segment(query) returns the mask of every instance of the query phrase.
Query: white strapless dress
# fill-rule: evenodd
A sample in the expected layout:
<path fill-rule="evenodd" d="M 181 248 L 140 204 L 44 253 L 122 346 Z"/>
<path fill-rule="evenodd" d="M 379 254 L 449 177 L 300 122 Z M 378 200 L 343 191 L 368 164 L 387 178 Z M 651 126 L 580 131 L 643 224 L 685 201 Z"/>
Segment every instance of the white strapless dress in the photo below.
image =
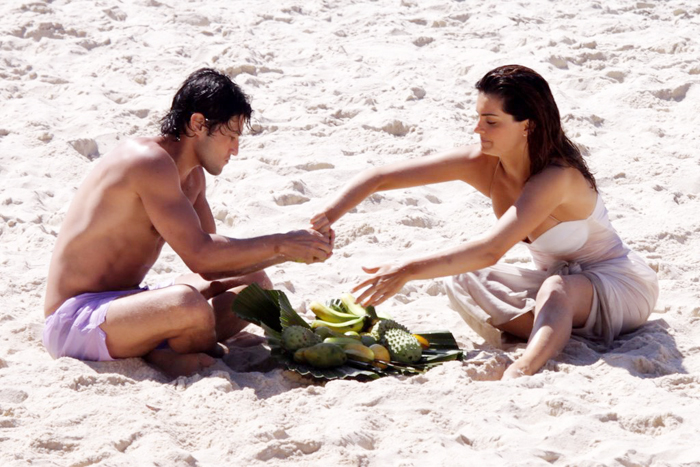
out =
<path fill-rule="evenodd" d="M 532 243 L 525 243 L 531 254 L 535 269 L 529 269 L 501 263 L 485 269 L 448 278 L 445 283 L 452 305 L 472 328 L 488 342 L 498 346 L 501 342 L 501 332 L 495 327 L 534 310 L 536 295 L 544 280 L 551 275 L 583 274 L 592 282 L 594 290 L 592 310 L 584 327 L 572 329 L 574 334 L 609 345 L 619 334 L 631 331 L 643 324 L 654 309 L 659 293 L 657 275 L 640 257 L 626 246 L 610 223 L 602 198 L 598 193 L 595 209 L 587 219 L 559 223 L 541 235 Z"/>

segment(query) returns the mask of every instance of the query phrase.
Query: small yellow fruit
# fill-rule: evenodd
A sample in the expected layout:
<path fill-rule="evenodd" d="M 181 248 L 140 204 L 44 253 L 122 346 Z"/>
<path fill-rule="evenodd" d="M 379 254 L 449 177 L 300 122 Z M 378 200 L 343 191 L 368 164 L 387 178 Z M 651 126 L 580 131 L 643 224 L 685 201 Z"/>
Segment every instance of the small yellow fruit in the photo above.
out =
<path fill-rule="evenodd" d="M 386 368 L 387 366 L 384 362 L 390 362 L 390 354 L 387 348 L 380 344 L 374 344 L 369 347 L 374 354 L 375 361 L 374 365 L 382 369 Z"/>
<path fill-rule="evenodd" d="M 346 353 L 349 359 L 351 359 L 367 363 L 373 362 L 375 357 L 373 351 L 369 348 L 357 342 L 357 343 L 348 344 L 342 347 L 345 353 Z"/>
<path fill-rule="evenodd" d="M 413 334 L 413 335 L 418 341 L 422 348 L 423 349 L 428 349 L 430 346 L 430 344 L 428 340 L 422 336 L 417 334 Z"/>

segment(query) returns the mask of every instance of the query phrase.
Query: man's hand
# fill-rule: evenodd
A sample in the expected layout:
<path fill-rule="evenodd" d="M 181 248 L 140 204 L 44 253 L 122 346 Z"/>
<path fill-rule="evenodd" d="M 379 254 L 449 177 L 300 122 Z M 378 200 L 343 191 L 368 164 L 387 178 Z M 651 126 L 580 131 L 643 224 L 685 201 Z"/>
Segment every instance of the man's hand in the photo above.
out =
<path fill-rule="evenodd" d="M 289 260 L 308 264 L 325 261 L 332 253 L 334 234 L 325 235 L 313 229 L 306 229 L 288 232 L 285 236 L 281 253 Z"/>

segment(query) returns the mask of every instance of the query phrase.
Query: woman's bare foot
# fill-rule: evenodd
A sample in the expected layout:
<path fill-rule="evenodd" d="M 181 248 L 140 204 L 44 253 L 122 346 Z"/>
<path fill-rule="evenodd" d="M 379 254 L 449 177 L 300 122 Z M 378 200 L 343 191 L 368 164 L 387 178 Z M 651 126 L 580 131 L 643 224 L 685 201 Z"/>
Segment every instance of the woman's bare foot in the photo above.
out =
<path fill-rule="evenodd" d="M 216 360 L 213 358 L 203 353 L 180 354 L 169 349 L 156 349 L 147 354 L 144 358 L 147 362 L 153 365 L 170 377 L 175 378 L 182 376 L 189 376 L 200 371 L 214 364 Z"/>
<path fill-rule="evenodd" d="M 524 376 L 529 376 L 533 374 L 530 370 L 529 366 L 520 359 L 517 360 L 506 369 L 501 379 L 504 380 L 509 379 L 513 379 L 518 378 Z"/>

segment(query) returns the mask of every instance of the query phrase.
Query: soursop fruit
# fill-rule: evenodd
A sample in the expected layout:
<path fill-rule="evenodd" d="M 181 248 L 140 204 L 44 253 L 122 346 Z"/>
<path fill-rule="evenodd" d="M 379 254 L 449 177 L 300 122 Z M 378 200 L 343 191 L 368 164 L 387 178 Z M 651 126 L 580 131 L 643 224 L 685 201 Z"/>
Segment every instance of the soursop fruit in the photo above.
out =
<path fill-rule="evenodd" d="M 310 329 L 299 325 L 293 325 L 285 328 L 282 332 L 282 343 L 284 348 L 292 352 L 302 348 L 309 347 L 322 342 L 322 339 Z"/>
<path fill-rule="evenodd" d="M 420 344 L 416 338 L 410 333 L 398 328 L 392 328 L 384 331 L 380 343 L 388 349 L 392 360 L 407 364 L 414 363 L 420 359 L 422 354 L 422 349 Z"/>
<path fill-rule="evenodd" d="M 410 331 L 403 325 L 393 320 L 384 319 L 375 324 L 370 334 L 377 342 L 381 342 L 384 334 L 387 330 L 392 329 L 399 329 L 405 332 L 410 334 Z"/>

